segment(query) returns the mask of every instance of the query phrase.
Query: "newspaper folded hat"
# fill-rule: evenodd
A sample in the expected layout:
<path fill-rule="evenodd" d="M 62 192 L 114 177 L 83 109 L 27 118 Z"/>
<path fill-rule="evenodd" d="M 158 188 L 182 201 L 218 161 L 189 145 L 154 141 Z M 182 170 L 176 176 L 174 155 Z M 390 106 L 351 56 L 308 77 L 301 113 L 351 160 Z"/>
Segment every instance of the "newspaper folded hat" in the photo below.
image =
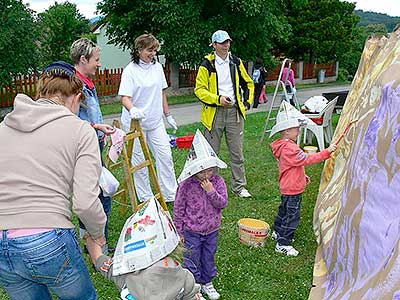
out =
<path fill-rule="evenodd" d="M 307 117 L 299 111 L 287 101 L 282 101 L 276 119 L 276 123 L 273 127 L 271 131 L 270 136 L 271 137 L 278 132 L 291 128 L 296 127 L 303 126 L 307 124 L 314 124 L 311 119 Z"/>
<path fill-rule="evenodd" d="M 321 112 L 326 106 L 327 105 L 329 101 L 323 96 L 313 96 L 305 101 L 304 105 L 308 111 L 315 113 Z"/>
<path fill-rule="evenodd" d="M 152 198 L 145 202 L 143 207 L 134 214 L 126 221 L 119 238 L 113 259 L 114 264 L 113 271 L 114 276 L 125 274 L 131 272 L 138 271 L 147 268 L 168 255 L 178 246 L 180 238 L 179 237 L 168 212 L 164 211 L 158 202 L 155 198 Z"/>
<path fill-rule="evenodd" d="M 190 150 L 182 172 L 177 180 L 179 183 L 196 174 L 203 170 L 213 167 L 225 168 L 227 167 L 226 163 L 219 159 L 214 151 L 202 134 L 199 130 L 197 130 Z"/>

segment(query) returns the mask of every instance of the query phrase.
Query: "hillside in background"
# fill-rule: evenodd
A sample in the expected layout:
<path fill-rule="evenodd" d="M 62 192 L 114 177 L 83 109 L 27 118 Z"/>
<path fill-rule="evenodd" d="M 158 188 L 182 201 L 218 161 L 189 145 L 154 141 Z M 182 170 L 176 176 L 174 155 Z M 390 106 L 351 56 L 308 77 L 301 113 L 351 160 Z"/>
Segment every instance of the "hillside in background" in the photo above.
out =
<path fill-rule="evenodd" d="M 388 32 L 392 32 L 396 25 L 400 23 L 400 17 L 393 17 L 386 14 L 379 13 L 368 11 L 366 12 L 362 10 L 356 10 L 353 12 L 361 18 L 359 23 L 357 24 L 360 26 L 366 26 L 370 24 L 383 24 L 387 27 L 388 31 Z"/>

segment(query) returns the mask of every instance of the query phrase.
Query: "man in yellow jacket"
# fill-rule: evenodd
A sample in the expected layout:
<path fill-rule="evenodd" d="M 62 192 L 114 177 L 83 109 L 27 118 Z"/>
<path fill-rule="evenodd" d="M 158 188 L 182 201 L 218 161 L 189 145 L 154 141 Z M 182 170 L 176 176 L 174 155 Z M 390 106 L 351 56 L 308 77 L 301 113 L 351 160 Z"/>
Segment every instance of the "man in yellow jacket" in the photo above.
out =
<path fill-rule="evenodd" d="M 195 94 L 203 104 L 201 116 L 201 120 L 205 128 L 204 136 L 218 155 L 222 137 L 225 131 L 226 140 L 230 155 L 231 169 L 231 179 L 232 189 L 240 198 L 252 197 L 246 188 L 246 183 L 243 149 L 244 121 L 246 117 L 246 112 L 250 107 L 253 101 L 254 91 L 254 84 L 251 78 L 247 73 L 242 61 L 237 57 L 231 54 L 229 51 L 232 40 L 226 31 L 218 30 L 212 36 L 212 43 L 209 45 L 213 47 L 215 51 L 207 56 L 199 68 L 196 80 Z"/>

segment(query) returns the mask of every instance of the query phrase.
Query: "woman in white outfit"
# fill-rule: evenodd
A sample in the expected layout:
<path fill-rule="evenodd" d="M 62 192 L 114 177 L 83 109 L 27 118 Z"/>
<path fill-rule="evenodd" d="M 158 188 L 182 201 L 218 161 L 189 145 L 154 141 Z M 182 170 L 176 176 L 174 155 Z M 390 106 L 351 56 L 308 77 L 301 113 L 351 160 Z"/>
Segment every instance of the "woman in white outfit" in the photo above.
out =
<path fill-rule="evenodd" d="M 168 124 L 176 130 L 177 126 L 176 122 L 169 111 L 165 90 L 168 86 L 165 77 L 162 66 L 155 59 L 156 52 L 159 47 L 159 42 L 152 34 L 143 34 L 135 39 L 134 48 L 132 51 L 132 61 L 124 68 L 118 93 L 122 98 L 123 109 L 121 118 L 123 129 L 129 131 L 131 120 L 134 119 L 140 120 L 141 125 L 145 135 L 147 143 L 156 161 L 156 167 L 161 190 L 167 202 L 174 201 L 177 186 L 174 169 L 172 154 L 169 143 L 169 137 L 166 131 L 163 120 L 163 115 L 165 116 Z M 135 186 L 140 201 L 145 201 L 153 196 L 150 184 L 147 168 L 144 168 L 134 173 Z M 143 154 L 139 141 L 135 140 L 132 158 L 132 164 L 137 165 L 145 160 Z"/>

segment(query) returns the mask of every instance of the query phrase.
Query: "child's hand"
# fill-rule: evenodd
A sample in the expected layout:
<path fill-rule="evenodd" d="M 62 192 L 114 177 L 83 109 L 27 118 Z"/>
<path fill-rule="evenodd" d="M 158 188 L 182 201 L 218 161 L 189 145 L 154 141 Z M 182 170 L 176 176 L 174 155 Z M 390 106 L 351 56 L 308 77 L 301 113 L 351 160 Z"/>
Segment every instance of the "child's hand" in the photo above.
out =
<path fill-rule="evenodd" d="M 337 145 L 333 143 L 334 144 L 332 144 L 328 147 L 328 151 L 331 153 L 335 151 L 337 147 Z"/>
<path fill-rule="evenodd" d="M 213 184 L 208 180 L 210 179 L 203 179 L 205 180 L 201 181 L 201 186 L 206 192 L 210 192 L 214 189 Z"/>
<path fill-rule="evenodd" d="M 180 237 L 180 241 L 183 245 L 185 242 L 185 237 L 183 236 Z"/>
<path fill-rule="evenodd" d="M 307 174 L 306 176 L 306 184 L 309 184 L 311 181 L 309 176 Z"/>

